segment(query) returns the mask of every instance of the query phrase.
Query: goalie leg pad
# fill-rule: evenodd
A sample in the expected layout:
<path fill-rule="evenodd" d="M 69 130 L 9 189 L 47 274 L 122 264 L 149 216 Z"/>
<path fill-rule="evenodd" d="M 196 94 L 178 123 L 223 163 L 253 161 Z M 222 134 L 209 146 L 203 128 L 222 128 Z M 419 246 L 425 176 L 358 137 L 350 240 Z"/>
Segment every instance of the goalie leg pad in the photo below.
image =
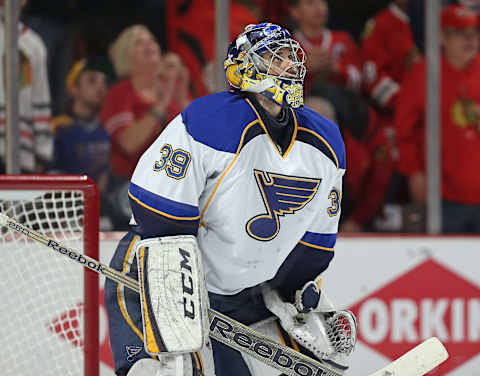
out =
<path fill-rule="evenodd" d="M 145 351 L 151 355 L 158 355 L 166 352 L 176 354 L 199 351 L 204 345 L 208 332 L 205 326 L 207 314 L 207 302 L 204 298 L 205 294 L 205 284 L 200 253 L 195 236 L 173 236 L 167 237 L 147 239 L 137 242 L 134 249 L 136 253 L 138 266 Z"/>
<path fill-rule="evenodd" d="M 150 358 L 141 359 L 134 363 L 126 376 L 193 376 L 197 375 L 208 376 L 215 376 L 215 372 L 212 347 L 210 341 L 198 352 L 194 353 L 177 355 L 163 354 L 158 356 L 158 360 Z"/>
<path fill-rule="evenodd" d="M 158 360 L 152 359 L 142 359 L 138 361 L 132 366 L 127 375 L 128 376 L 193 376 L 193 370 L 192 361 L 189 354 L 177 355 L 169 355 L 165 354 L 160 356 Z"/>
<path fill-rule="evenodd" d="M 150 376 L 154 375 L 158 370 L 160 366 L 160 362 L 154 359 L 149 359 L 145 358 L 137 361 L 130 369 L 127 376 Z"/>

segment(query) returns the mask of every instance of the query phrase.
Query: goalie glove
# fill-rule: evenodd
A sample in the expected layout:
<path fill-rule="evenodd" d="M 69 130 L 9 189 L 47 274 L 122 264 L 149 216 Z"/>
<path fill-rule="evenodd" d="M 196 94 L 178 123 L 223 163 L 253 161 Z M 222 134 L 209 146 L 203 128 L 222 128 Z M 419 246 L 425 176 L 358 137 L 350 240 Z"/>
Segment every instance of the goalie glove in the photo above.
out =
<path fill-rule="evenodd" d="M 295 304 L 283 301 L 276 290 L 264 285 L 262 293 L 267 308 L 278 317 L 281 325 L 294 340 L 314 354 L 320 360 L 336 368 L 340 372 L 344 372 L 348 367 L 348 359 L 355 346 L 357 333 L 355 316 L 349 311 L 334 311 L 331 303 L 321 304 L 325 299 L 324 294 L 320 294 L 322 299 L 319 296 L 318 304 L 307 313 L 302 312 L 298 308 L 306 308 L 305 303 L 310 300 L 305 298 L 300 306 L 297 297 Z M 316 290 L 307 283 L 297 296 L 302 296 L 302 291 Z"/>

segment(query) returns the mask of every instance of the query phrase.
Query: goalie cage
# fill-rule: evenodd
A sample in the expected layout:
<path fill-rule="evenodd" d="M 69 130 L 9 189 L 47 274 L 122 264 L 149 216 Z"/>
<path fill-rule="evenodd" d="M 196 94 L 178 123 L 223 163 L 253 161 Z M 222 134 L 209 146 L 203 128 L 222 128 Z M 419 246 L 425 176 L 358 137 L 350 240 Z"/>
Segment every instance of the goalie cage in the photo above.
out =
<path fill-rule="evenodd" d="M 35 242 L 10 230 L 3 229 L 0 234 L 0 250 L 1 254 L 0 273 L 0 346 L 2 354 L 0 358 L 0 374 L 5 375 L 25 376 L 36 375 L 78 375 L 99 376 L 99 288 L 98 275 Z M 94 182 L 86 176 L 32 175 L 0 175 L 0 212 L 12 217 L 21 223 L 92 257 L 98 260 L 99 214 L 99 195 Z"/>

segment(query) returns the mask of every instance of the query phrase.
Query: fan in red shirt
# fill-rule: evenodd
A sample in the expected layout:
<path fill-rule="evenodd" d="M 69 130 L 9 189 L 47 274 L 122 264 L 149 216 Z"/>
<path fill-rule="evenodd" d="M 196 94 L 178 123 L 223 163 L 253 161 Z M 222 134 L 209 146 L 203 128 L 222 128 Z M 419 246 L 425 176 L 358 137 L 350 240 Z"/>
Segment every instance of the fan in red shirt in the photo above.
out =
<path fill-rule="evenodd" d="M 480 175 L 475 172 L 480 164 L 480 58 L 478 54 L 479 38 L 477 31 L 478 20 L 476 15 L 466 7 L 453 5 L 443 10 L 441 22 L 442 26 L 441 93 L 441 147 L 443 216 L 443 232 L 471 232 L 480 233 Z M 425 86 L 426 62 L 422 60 L 406 77 L 399 96 L 395 120 L 400 156 L 398 167 L 400 171 L 408 177 L 410 194 L 414 202 L 425 203 L 426 186 L 424 169 L 425 143 Z"/>
<path fill-rule="evenodd" d="M 107 93 L 100 117 L 104 126 L 111 137 L 111 158 L 112 172 L 116 175 L 129 179 L 141 155 L 151 143 L 160 133 L 168 122 L 175 116 L 189 103 L 190 97 L 188 89 L 189 79 L 186 70 L 177 56 L 173 54 L 161 55 L 160 47 L 148 29 L 140 24 L 129 27 L 123 31 L 112 45 L 110 52 L 117 75 L 121 80 L 110 89 Z"/>
<path fill-rule="evenodd" d="M 360 56 L 356 44 L 347 32 L 330 30 L 326 26 L 328 18 L 328 3 L 324 0 L 290 0 L 290 14 L 297 26 L 293 34 L 294 38 L 301 44 L 307 55 L 307 76 L 304 84 L 306 93 L 310 90 L 316 80 L 332 83 L 355 90 L 359 89 L 361 84 L 360 63 Z"/>
<path fill-rule="evenodd" d="M 381 11 L 372 19 L 367 22 L 362 39 L 361 48 L 363 55 L 363 82 L 367 92 L 379 109 L 393 110 L 399 90 L 399 86 L 405 74 L 415 61 L 419 61 L 420 55 L 413 39 L 409 18 L 405 12 L 407 7 L 407 0 L 395 0 L 385 9 Z"/>
<path fill-rule="evenodd" d="M 401 225 L 395 220 L 395 216 L 401 216 L 402 206 L 407 189 L 405 184 L 395 171 L 395 166 L 397 155 L 393 122 L 393 113 L 400 86 L 406 73 L 421 56 L 415 45 L 409 19 L 406 13 L 408 0 L 393 0 L 388 7 L 379 12 L 367 22 L 361 41 L 362 62 L 362 85 L 376 113 L 375 141 L 372 145 L 370 141 L 372 155 L 381 155 L 382 173 L 382 184 L 374 189 L 383 189 L 383 195 L 386 199 L 382 212 L 375 226 L 379 231 L 396 231 L 401 230 Z M 388 149 L 388 153 L 383 152 Z"/>
<path fill-rule="evenodd" d="M 346 149 L 346 159 L 349 170 L 344 179 L 344 196 L 342 200 L 342 217 L 340 225 L 342 232 L 358 232 L 370 230 L 374 218 L 380 213 L 384 199 L 385 192 L 388 186 L 393 168 L 390 156 L 389 141 L 379 127 L 379 119 L 375 112 L 370 107 L 367 114 L 362 115 L 363 119 L 358 119 L 355 130 L 350 129 L 349 125 L 337 119 L 335 108 L 331 102 L 326 98 L 318 96 L 307 96 L 305 100 L 305 105 L 332 121 L 339 123 Z"/>
<path fill-rule="evenodd" d="M 347 155 L 347 163 L 350 167 L 350 172 L 345 176 L 346 187 L 351 205 L 350 212 L 344 219 L 342 223 L 342 231 L 355 232 L 370 230 L 374 228 L 373 222 L 376 217 L 381 215 L 386 193 L 389 187 L 394 169 L 394 162 L 392 157 L 393 149 L 393 143 L 392 138 L 387 129 L 382 126 L 381 119 L 373 109 L 369 107 L 368 116 L 368 126 L 360 139 L 356 139 L 352 134 L 344 133 Z"/>
<path fill-rule="evenodd" d="M 192 82 L 194 97 L 199 97 L 216 91 L 214 69 L 215 47 L 215 0 L 170 0 L 166 1 L 167 17 L 168 46 L 170 50 L 178 54 L 185 63 L 189 71 Z M 245 6 L 232 0 L 229 7 L 230 13 L 229 25 L 230 29 L 230 40 L 241 33 L 248 24 L 255 24 L 259 22 L 253 13 Z"/>
<path fill-rule="evenodd" d="M 111 87 L 106 96 L 100 116 L 101 121 L 111 139 L 111 174 L 109 195 L 116 211 L 112 216 L 115 228 L 119 230 L 126 229 L 131 215 L 127 192 L 131 175 L 141 155 L 156 138 L 172 118 L 178 114 L 190 101 L 188 72 L 177 55 L 169 53 L 162 56 L 159 45 L 148 29 L 142 25 L 133 25 L 122 31 L 110 48 L 110 56 L 120 82 Z"/>

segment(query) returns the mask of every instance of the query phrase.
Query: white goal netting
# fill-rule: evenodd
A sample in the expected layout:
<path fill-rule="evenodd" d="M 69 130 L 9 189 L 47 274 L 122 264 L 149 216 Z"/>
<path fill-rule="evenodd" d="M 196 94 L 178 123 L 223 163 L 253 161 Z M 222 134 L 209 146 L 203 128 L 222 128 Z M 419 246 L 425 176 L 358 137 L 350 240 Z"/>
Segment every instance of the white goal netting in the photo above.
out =
<path fill-rule="evenodd" d="M 0 234 L 0 323 L 0 374 L 14 376 L 83 375 L 84 361 L 84 268 L 48 248 L 12 231 L 3 228 Z M 0 190 L 0 212 L 43 234 L 83 253 L 84 245 L 84 195 L 82 191 L 66 190 L 31 191 L 25 190 Z"/>

